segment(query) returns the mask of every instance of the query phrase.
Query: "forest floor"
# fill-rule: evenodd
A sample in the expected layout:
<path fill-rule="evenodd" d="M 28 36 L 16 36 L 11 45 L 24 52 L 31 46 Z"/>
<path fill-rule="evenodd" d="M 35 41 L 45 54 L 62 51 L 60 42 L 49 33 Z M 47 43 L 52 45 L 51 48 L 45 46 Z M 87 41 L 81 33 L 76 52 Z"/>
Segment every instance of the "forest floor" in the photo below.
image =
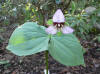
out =
<path fill-rule="evenodd" d="M 15 28 L 15 27 L 10 26 L 8 27 L 3 27 L 1 28 L 5 31 L 1 32 L 0 31 L 0 36 L 4 39 L 1 43 L 0 41 L 0 61 L 5 61 L 5 60 L 9 61 L 8 63 L 0 65 L 0 74 L 44 74 L 43 71 L 45 68 L 45 59 L 44 52 L 36 54 L 29 56 L 23 57 L 19 57 L 11 53 L 10 51 L 6 50 L 6 47 L 8 43 L 8 40 L 11 34 Z M 84 67 L 82 66 L 68 67 L 61 64 L 56 61 L 49 55 L 49 66 L 50 74 L 100 74 L 100 50 L 96 50 L 99 48 L 100 48 L 100 43 L 88 41 L 89 40 L 81 40 L 81 43 L 87 51 L 84 55 L 85 62 L 86 66 Z"/>

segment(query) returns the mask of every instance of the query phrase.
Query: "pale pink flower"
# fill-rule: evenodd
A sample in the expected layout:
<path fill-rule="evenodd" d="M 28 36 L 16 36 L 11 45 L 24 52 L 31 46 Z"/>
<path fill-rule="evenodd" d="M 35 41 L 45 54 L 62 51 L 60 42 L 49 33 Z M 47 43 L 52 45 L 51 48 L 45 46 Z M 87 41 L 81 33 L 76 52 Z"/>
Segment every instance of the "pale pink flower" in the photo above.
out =
<path fill-rule="evenodd" d="M 53 25 L 48 27 L 48 29 L 47 27 L 45 31 L 49 34 L 56 34 L 58 30 L 59 32 L 60 30 L 63 34 L 67 34 L 75 32 L 74 31 L 71 27 L 67 26 L 64 26 L 65 20 L 64 16 L 61 10 L 62 9 L 58 9 L 55 13 L 53 17 Z"/>
<path fill-rule="evenodd" d="M 66 26 L 62 28 L 62 33 L 65 34 L 73 33 L 74 31 L 71 27 L 67 26 Z"/>
<path fill-rule="evenodd" d="M 53 35 L 57 33 L 57 31 L 56 27 L 52 26 L 49 26 L 48 29 L 47 27 L 45 31 L 49 34 L 53 34 Z"/>
<path fill-rule="evenodd" d="M 62 23 L 60 22 L 65 22 L 65 19 L 63 14 L 61 10 L 62 9 L 58 9 L 53 16 L 53 22 Z"/>

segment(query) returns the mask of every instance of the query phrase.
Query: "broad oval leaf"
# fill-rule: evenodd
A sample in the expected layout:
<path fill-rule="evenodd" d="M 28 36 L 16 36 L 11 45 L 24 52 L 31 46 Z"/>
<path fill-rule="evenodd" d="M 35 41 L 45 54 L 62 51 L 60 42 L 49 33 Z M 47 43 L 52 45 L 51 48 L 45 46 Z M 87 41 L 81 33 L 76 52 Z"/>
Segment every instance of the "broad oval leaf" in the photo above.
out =
<path fill-rule="evenodd" d="M 7 49 L 14 53 L 15 54 L 19 56 L 24 56 L 34 54 L 39 52 L 44 51 L 48 49 L 48 44 L 49 38 L 44 29 L 45 29 L 45 27 L 37 25 L 36 23 L 32 22 L 28 22 L 24 24 L 15 29 L 15 30 L 12 35 L 9 41 L 9 43 L 7 47 Z"/>
<path fill-rule="evenodd" d="M 62 64 L 69 66 L 74 66 L 82 64 L 83 66 L 84 62 L 83 55 L 83 51 L 81 46 L 79 42 L 76 37 L 72 34 L 67 34 L 65 35 L 58 36 L 56 35 L 51 37 L 51 39 L 49 47 L 49 51 L 52 57 L 56 60 Z"/>

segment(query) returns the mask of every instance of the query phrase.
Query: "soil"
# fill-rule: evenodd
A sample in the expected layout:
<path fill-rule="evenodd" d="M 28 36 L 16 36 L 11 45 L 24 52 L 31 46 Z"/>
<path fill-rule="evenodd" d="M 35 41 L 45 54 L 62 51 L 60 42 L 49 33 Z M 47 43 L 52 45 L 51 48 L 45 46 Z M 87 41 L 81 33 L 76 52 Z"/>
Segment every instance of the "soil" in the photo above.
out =
<path fill-rule="evenodd" d="M 1 28 L 5 30 L 2 32 L 0 32 L 0 36 L 2 36 L 3 40 L 4 41 L 0 42 L 0 61 L 7 60 L 10 62 L 5 64 L 0 65 L 0 74 L 44 74 L 43 70 L 45 69 L 45 59 L 44 52 L 36 54 L 30 56 L 22 57 L 17 56 L 10 52 L 11 51 L 6 50 L 6 47 L 8 43 L 8 40 L 11 34 L 15 28 L 15 26 L 10 26 L 6 27 L 4 26 Z M 84 57 L 86 65 L 85 67 L 83 66 L 68 67 L 61 64 L 56 61 L 49 55 L 49 66 L 50 74 L 100 74 L 100 50 L 96 50 L 99 48 L 100 48 L 100 43 L 99 43 L 95 41 L 81 40 L 81 44 L 83 45 L 87 52 L 84 55 Z"/>

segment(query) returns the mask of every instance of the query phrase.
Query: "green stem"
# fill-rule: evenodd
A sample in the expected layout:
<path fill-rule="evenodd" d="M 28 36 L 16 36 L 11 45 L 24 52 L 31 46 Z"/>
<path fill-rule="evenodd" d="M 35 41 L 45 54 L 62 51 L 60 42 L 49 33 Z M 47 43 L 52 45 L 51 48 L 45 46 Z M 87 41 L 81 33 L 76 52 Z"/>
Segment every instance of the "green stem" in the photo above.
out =
<path fill-rule="evenodd" d="M 46 74 L 48 74 L 48 51 L 45 52 L 46 62 Z"/>

